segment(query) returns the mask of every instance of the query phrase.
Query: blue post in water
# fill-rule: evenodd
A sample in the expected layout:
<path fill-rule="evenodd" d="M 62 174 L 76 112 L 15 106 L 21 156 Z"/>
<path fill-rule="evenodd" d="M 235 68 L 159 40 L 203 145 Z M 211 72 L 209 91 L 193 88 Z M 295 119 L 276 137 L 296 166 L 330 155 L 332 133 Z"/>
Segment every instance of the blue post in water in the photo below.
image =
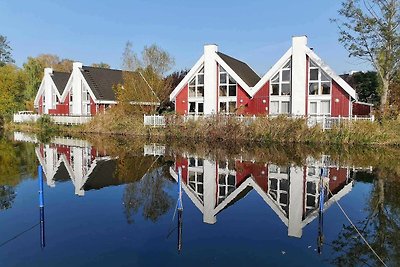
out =
<path fill-rule="evenodd" d="M 39 165 L 38 167 L 38 171 L 39 189 L 39 199 L 40 219 L 40 238 L 41 248 L 44 248 L 45 246 L 45 229 L 44 210 L 44 203 L 43 184 L 43 170 L 41 165 Z"/>
<path fill-rule="evenodd" d="M 183 212 L 182 193 L 182 171 L 181 167 L 179 167 L 178 172 L 178 203 L 177 207 L 178 211 L 178 252 L 180 253 L 182 249 L 182 239 L 183 221 L 183 216 L 182 218 Z"/>
<path fill-rule="evenodd" d="M 182 170 L 180 166 L 178 169 L 178 207 L 177 205 L 178 210 L 182 211 L 183 210 L 182 195 Z"/>
<path fill-rule="evenodd" d="M 323 168 L 321 168 L 320 177 L 320 186 L 319 205 L 319 216 L 318 235 L 318 242 L 317 240 L 318 246 L 318 253 L 321 254 L 322 252 L 322 248 L 324 239 L 323 230 L 323 212 L 325 196 L 325 189 L 323 180 L 324 172 Z"/>

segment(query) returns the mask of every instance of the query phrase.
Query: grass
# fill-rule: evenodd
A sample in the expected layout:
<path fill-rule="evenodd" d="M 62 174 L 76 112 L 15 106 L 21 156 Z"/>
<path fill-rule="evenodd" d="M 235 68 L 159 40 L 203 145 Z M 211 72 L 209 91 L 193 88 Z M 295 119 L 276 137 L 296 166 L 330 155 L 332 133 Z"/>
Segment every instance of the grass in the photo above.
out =
<path fill-rule="evenodd" d="M 274 118 L 262 117 L 240 121 L 234 117 L 215 116 L 193 120 L 184 121 L 182 117 L 172 115 L 167 117 L 168 124 L 163 128 L 156 128 L 143 125 L 143 115 L 139 114 L 126 115 L 119 112 L 110 111 L 104 114 L 100 114 L 93 118 L 90 123 L 79 126 L 59 126 L 52 124 L 49 118 L 44 117 L 39 123 L 33 124 L 7 125 L 8 130 L 14 130 L 27 131 L 39 133 L 43 132 L 55 134 L 79 134 L 83 133 L 132 136 L 140 136 L 157 141 L 170 142 L 208 143 L 214 145 L 233 147 L 238 145 L 255 146 L 261 146 L 273 144 L 304 144 L 317 145 L 321 144 L 334 145 L 400 145 L 400 118 L 377 122 L 361 121 L 343 122 L 329 130 L 324 130 L 318 125 L 309 128 L 305 119 L 296 119 L 280 116 Z"/>
<path fill-rule="evenodd" d="M 174 123 L 167 125 L 164 133 L 167 140 L 190 140 L 194 142 L 205 141 L 212 143 L 221 143 L 230 144 L 232 143 L 257 144 L 261 145 L 275 143 L 324 144 L 373 145 L 400 145 L 400 119 L 380 122 L 359 121 L 353 122 L 343 122 L 332 129 L 324 131 L 319 125 L 308 127 L 305 119 L 294 119 L 282 116 L 274 118 L 259 117 L 250 123 L 241 122 L 232 117 L 224 118 L 217 116 L 214 117 L 204 118 L 193 121 L 184 122 L 178 118 L 174 120 Z"/>

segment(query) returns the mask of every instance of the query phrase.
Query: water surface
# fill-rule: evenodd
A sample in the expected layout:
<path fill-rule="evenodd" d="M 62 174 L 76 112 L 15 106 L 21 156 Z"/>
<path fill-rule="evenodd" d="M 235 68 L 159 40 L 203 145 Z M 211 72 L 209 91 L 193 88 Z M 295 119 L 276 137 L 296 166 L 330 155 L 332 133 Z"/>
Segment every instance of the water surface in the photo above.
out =
<path fill-rule="evenodd" d="M 346 157 L 336 151 L 312 152 L 292 153 L 284 149 L 266 150 L 263 157 L 252 151 L 229 156 L 216 152 L 179 151 L 163 144 L 116 142 L 109 141 L 94 145 L 93 141 L 73 138 L 55 137 L 41 144 L 35 136 L 20 133 L 0 139 L 0 266 L 278 266 L 381 266 L 379 262 L 359 237 L 337 205 L 337 201 L 382 258 L 391 266 L 399 265 L 400 203 L 397 161 L 390 158 L 377 159 L 377 155 L 390 155 L 396 152 L 363 151 Z M 44 173 L 45 223 L 45 236 L 41 238 L 38 193 L 39 188 L 37 168 L 39 164 L 43 166 Z M 178 194 L 178 169 L 182 170 L 183 212 L 176 212 Z"/>

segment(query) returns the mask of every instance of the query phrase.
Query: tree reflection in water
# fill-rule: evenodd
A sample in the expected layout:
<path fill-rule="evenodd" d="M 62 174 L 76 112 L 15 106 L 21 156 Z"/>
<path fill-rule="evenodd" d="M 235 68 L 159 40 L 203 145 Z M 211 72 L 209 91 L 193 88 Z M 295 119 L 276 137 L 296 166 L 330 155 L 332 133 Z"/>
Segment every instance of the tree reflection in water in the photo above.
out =
<path fill-rule="evenodd" d="M 168 186 L 168 183 L 172 184 L 164 175 L 163 167 L 160 167 L 150 172 L 146 173 L 142 179 L 126 186 L 123 196 L 123 200 L 125 211 L 125 215 L 128 223 L 134 223 L 134 215 L 138 213 L 142 208 L 143 217 L 152 221 L 155 222 L 173 206 L 173 198 L 163 190 Z"/>
<path fill-rule="evenodd" d="M 372 247 L 388 266 L 400 266 L 400 177 L 396 170 L 390 170 L 376 169 L 374 173 L 375 178 L 367 182 L 372 183 L 372 187 L 370 192 L 368 205 L 366 209 L 367 216 L 363 219 L 354 223 Z M 351 225 L 344 225 L 342 230 L 339 234 L 337 239 L 332 242 L 333 249 L 336 253 L 335 257 L 332 261 L 333 264 L 340 266 L 357 266 L 361 264 L 366 264 L 370 266 L 380 266 L 381 262 L 377 259 L 373 253 L 357 234 Z"/>
<path fill-rule="evenodd" d="M 0 210 L 5 210 L 11 208 L 13 202 L 16 196 L 16 194 L 13 186 L 2 185 L 1 187 L 0 185 Z"/>

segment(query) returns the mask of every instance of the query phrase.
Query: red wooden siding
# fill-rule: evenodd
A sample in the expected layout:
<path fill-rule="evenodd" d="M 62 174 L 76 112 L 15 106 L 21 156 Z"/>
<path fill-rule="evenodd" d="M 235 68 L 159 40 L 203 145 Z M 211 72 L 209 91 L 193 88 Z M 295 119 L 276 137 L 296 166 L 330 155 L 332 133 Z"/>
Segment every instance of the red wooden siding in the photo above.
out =
<path fill-rule="evenodd" d="M 353 103 L 352 107 L 352 111 L 353 115 L 364 116 L 370 115 L 371 111 L 371 107 L 370 105 L 366 105 L 361 103 Z"/>
<path fill-rule="evenodd" d="M 188 180 L 188 160 L 186 158 L 178 157 L 176 158 L 175 169 L 176 173 L 178 173 L 178 170 L 180 166 L 182 169 L 182 179 L 181 177 L 183 183 L 187 184 Z"/>
<path fill-rule="evenodd" d="M 330 177 L 329 184 L 329 189 L 335 194 L 341 190 L 346 184 L 347 178 L 347 168 L 338 168 L 340 169 L 334 168 L 329 168 L 329 179 Z"/>
<path fill-rule="evenodd" d="M 90 114 L 93 116 L 97 114 L 97 111 L 96 104 L 93 100 L 91 96 L 90 98 Z"/>
<path fill-rule="evenodd" d="M 238 94 L 237 99 L 239 107 L 238 112 L 239 114 L 250 115 L 259 115 L 268 114 L 269 104 L 269 80 L 265 85 L 261 87 L 253 97 L 254 98 L 250 98 L 248 94 L 238 85 Z M 242 100 L 244 102 L 239 102 Z"/>
<path fill-rule="evenodd" d="M 262 163 L 243 162 L 237 161 L 236 162 L 236 175 L 237 187 L 250 176 L 254 176 L 253 177 L 258 185 L 262 188 L 264 192 L 267 192 L 268 186 L 268 166 Z"/>
<path fill-rule="evenodd" d="M 346 93 L 336 82 L 332 80 L 331 101 L 331 116 L 336 117 L 340 115 L 341 116 L 346 116 L 346 117 L 350 115 L 349 113 L 350 103 L 351 102 L 349 94 Z"/>
<path fill-rule="evenodd" d="M 184 88 L 180 91 L 176 97 L 175 109 L 177 114 L 183 115 L 188 113 L 188 85 L 186 84 Z"/>

